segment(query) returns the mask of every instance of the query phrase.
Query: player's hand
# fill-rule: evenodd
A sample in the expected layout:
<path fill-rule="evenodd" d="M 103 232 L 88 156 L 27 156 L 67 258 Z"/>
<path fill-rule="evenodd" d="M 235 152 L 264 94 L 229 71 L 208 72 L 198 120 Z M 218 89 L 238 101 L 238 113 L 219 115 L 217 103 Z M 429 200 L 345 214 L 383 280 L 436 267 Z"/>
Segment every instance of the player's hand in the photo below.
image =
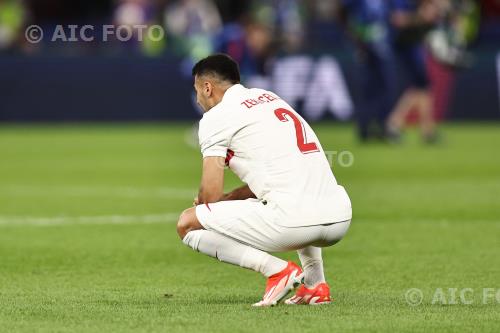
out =
<path fill-rule="evenodd" d="M 199 201 L 198 197 L 195 197 L 193 200 L 193 206 L 196 206 L 200 204 Z"/>

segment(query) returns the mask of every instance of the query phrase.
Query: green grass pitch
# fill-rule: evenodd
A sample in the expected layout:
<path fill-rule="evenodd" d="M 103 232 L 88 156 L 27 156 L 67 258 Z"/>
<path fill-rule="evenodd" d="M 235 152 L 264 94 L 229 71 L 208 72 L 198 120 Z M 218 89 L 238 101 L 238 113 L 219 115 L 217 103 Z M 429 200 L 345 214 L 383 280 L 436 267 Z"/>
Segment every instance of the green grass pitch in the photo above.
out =
<path fill-rule="evenodd" d="M 449 125 L 443 128 L 444 143 L 431 147 L 422 145 L 413 131 L 402 146 L 357 145 L 351 127 L 323 123 L 315 126 L 325 151 L 351 151 L 355 160 L 351 167 L 341 166 L 334 157 L 334 171 L 339 182 L 345 186 L 352 199 L 354 218 L 346 239 L 324 251 L 325 272 L 332 288 L 334 304 L 321 307 L 291 307 L 283 305 L 272 308 L 256 309 L 249 306 L 261 297 L 266 280 L 256 273 L 222 263 L 193 251 L 182 244 L 175 233 L 175 221 L 180 212 L 191 205 L 200 178 L 201 158 L 197 148 L 185 144 L 190 137 L 190 124 L 160 125 L 0 126 L 0 332 L 51 332 L 154 332 L 390 332 L 498 332 L 500 327 L 500 305 L 493 295 L 484 299 L 484 288 L 500 289 L 500 131 L 498 125 Z M 410 306 L 404 297 L 409 288 L 421 289 L 423 297 L 421 305 Z M 240 183 L 228 172 L 226 184 L 228 189 Z M 466 305 L 458 296 L 466 288 L 466 295 Z M 279 256 L 296 259 L 295 252 Z M 457 288 L 455 301 L 449 288 Z"/>

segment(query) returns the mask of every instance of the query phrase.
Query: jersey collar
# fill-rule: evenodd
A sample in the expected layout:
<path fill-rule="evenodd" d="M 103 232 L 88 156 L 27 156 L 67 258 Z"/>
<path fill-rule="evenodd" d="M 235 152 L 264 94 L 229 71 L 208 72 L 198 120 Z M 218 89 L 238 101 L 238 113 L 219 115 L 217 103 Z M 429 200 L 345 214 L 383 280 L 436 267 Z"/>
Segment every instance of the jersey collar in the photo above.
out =
<path fill-rule="evenodd" d="M 238 96 L 239 92 L 240 92 L 244 89 L 247 89 L 241 84 L 234 84 L 234 85 L 227 89 L 226 92 L 225 92 L 221 102 L 229 100 L 236 96 Z"/>

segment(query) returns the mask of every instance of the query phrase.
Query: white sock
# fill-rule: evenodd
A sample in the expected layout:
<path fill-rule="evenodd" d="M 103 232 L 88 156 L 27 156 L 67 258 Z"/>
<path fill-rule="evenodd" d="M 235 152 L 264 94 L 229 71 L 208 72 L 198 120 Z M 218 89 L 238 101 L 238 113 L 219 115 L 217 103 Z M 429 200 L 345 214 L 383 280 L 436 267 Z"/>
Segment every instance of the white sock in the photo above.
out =
<path fill-rule="evenodd" d="M 325 282 L 323 267 L 323 262 L 322 257 L 321 248 L 312 246 L 307 247 L 297 251 L 305 274 L 304 281 L 306 288 L 312 288 L 320 283 Z"/>
<path fill-rule="evenodd" d="M 197 251 L 201 252 L 224 262 L 250 269 L 259 272 L 268 277 L 277 273 L 286 268 L 287 262 L 279 258 L 273 256 L 267 253 L 244 244 L 216 232 L 208 230 L 195 230 L 187 233 L 183 240 L 184 243 Z"/>

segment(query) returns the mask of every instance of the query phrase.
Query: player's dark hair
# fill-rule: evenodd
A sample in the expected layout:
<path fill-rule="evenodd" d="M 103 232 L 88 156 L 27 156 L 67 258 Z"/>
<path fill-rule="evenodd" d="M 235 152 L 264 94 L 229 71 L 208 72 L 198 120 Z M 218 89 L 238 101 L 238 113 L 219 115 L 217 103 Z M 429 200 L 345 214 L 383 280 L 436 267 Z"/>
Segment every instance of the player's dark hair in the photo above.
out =
<path fill-rule="evenodd" d="M 192 75 L 194 76 L 198 75 L 199 76 L 209 74 L 217 76 L 223 81 L 227 81 L 234 84 L 240 83 L 240 74 L 238 64 L 229 56 L 225 54 L 215 54 L 207 57 L 201 60 L 195 64 L 192 70 Z"/>

